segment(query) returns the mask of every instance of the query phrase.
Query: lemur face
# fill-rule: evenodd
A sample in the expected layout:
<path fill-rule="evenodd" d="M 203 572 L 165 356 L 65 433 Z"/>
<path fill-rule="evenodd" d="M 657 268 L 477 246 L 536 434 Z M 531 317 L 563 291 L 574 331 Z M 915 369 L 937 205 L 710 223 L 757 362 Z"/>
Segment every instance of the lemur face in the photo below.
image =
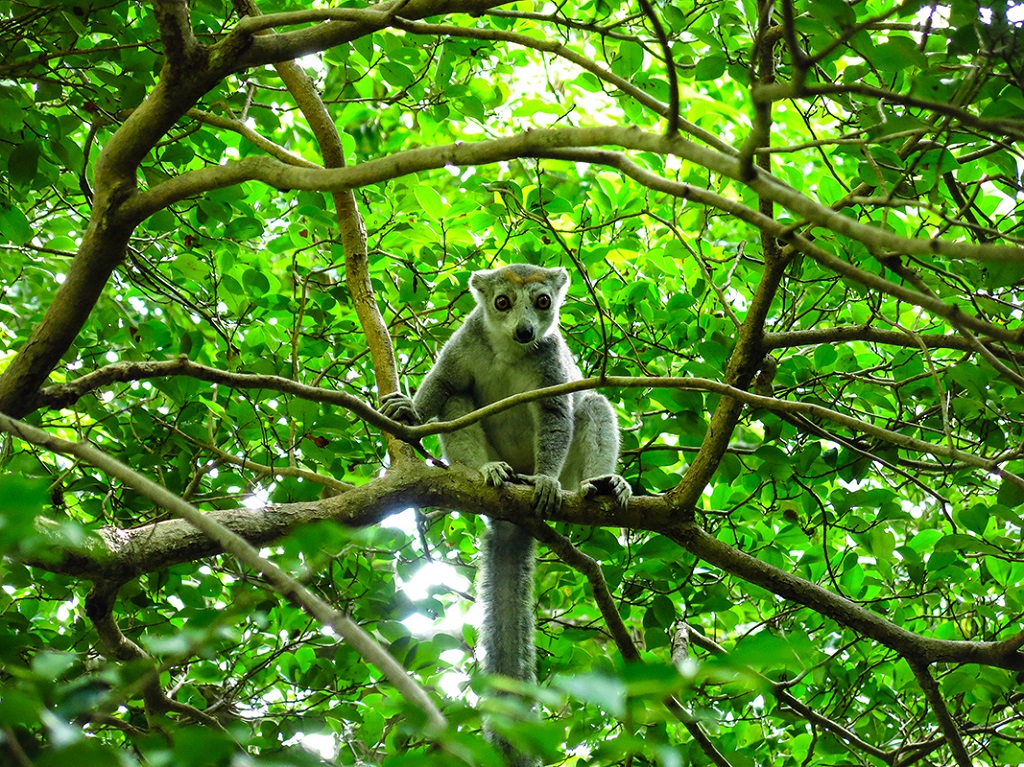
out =
<path fill-rule="evenodd" d="M 547 269 L 529 265 L 517 264 L 494 270 L 474 272 L 470 284 L 478 304 L 482 307 L 489 327 L 500 329 L 502 335 L 524 345 L 529 345 L 557 330 L 560 309 L 568 284 L 568 273 L 562 268 Z"/>

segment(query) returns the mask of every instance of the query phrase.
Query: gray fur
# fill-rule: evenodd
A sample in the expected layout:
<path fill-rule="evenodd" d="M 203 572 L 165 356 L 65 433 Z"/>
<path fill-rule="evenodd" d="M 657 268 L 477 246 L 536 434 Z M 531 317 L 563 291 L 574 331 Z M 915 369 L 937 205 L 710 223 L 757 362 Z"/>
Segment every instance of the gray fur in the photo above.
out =
<path fill-rule="evenodd" d="M 448 421 L 511 395 L 582 378 L 558 328 L 559 312 L 570 280 L 567 271 L 519 264 L 472 273 L 470 286 L 478 305 L 442 349 L 413 399 L 395 393 L 382 399 L 381 413 L 419 424 L 437 417 Z M 534 485 L 533 506 L 540 517 L 556 511 L 561 504 L 560 490 L 577 488 L 586 496 L 610 491 L 624 507 L 632 493 L 626 480 L 614 473 L 619 451 L 618 421 L 607 399 L 594 392 L 580 392 L 518 406 L 440 438 L 446 459 L 479 470 L 490 485 L 498 485 L 516 475 Z M 480 637 L 481 663 L 483 671 L 529 682 L 536 681 L 533 594 L 535 548 L 533 539 L 513 522 L 492 521 L 481 547 L 481 569 L 478 591 L 484 614 Z M 536 764 L 496 739 L 513 767 Z"/>

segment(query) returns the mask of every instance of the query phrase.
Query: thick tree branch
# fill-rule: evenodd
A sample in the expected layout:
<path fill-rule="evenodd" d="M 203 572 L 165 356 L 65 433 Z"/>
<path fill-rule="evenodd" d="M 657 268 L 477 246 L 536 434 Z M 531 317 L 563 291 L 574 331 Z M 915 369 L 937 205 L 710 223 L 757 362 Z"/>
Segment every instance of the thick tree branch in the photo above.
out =
<path fill-rule="evenodd" d="M 579 572 L 587 579 L 594 600 L 623 659 L 628 662 L 639 662 L 642 658 L 619 613 L 598 562 L 577 548 L 566 538 L 549 526 L 537 520 L 531 520 L 522 526 L 550 549 L 566 564 Z M 687 712 L 679 701 L 670 696 L 665 702 L 670 712 L 687 730 L 711 762 L 719 767 L 733 767 L 714 744 L 694 717 Z"/>
<path fill-rule="evenodd" d="M 699 558 L 746 581 L 760 586 L 779 596 L 807 607 L 879 642 L 908 660 L 922 664 L 939 663 L 976 663 L 1014 670 L 1024 670 L 1024 655 L 1014 647 L 1016 637 L 1000 642 L 977 642 L 933 639 L 920 636 L 886 620 L 846 598 L 757 559 L 716 539 L 695 525 L 681 525 L 664 533 Z"/>
<path fill-rule="evenodd" d="M 163 78 L 179 78 L 185 76 L 190 72 L 202 68 L 206 61 L 197 60 L 204 54 L 194 35 L 189 14 L 189 3 L 185 0 L 154 0 L 152 5 L 156 18 L 165 57 Z"/>
<path fill-rule="evenodd" d="M 345 262 L 346 283 L 369 348 L 378 393 L 383 394 L 399 391 L 398 373 L 389 331 L 375 299 L 369 273 L 366 228 L 352 189 L 335 190 L 332 195 L 338 217 Z M 318 142 L 326 168 L 344 168 L 345 160 L 340 135 L 310 77 L 293 61 L 276 63 L 276 69 L 305 117 Z M 387 433 L 389 452 L 394 459 L 411 458 L 413 453 Z M 253 0 L 235 0 L 239 9 L 257 18 L 260 13 Z M 393 5 L 394 11 L 405 6 Z M 392 14 L 386 14 L 388 23 Z"/>
<path fill-rule="evenodd" d="M 913 661 L 908 661 L 911 668 L 937 720 L 941 731 L 959 767 L 970 767 L 974 764 L 966 749 L 961 735 L 943 699 L 937 683 L 930 673 L 927 665 Z"/>
<path fill-rule="evenodd" d="M 353 16 L 350 10 L 344 12 L 351 20 L 336 20 L 299 30 L 270 35 L 253 37 L 252 28 L 263 28 L 264 21 L 241 22 L 223 45 L 230 46 L 235 39 L 252 39 L 252 44 L 243 55 L 233 59 L 232 64 L 235 71 L 292 60 L 327 50 L 387 27 L 394 17 L 392 10 L 399 10 L 403 19 L 416 20 L 429 16 L 439 16 L 462 13 L 477 16 L 504 3 L 508 0 L 407 0 L 389 0 L 357 11 L 360 16 Z M 307 19 L 316 18 L 304 12 L 282 17 L 287 21 L 277 23 L 298 23 L 301 14 Z"/>
<path fill-rule="evenodd" d="M 131 530 L 108 529 L 100 532 L 98 540 L 76 550 L 54 552 L 51 558 L 29 562 L 36 567 L 91 580 L 123 580 L 179 562 L 189 561 L 225 550 L 218 531 L 232 529 L 257 546 L 276 539 L 297 525 L 330 519 L 353 526 L 373 524 L 396 511 L 413 506 L 450 509 L 518 522 L 532 515 L 532 488 L 522 485 L 487 486 L 477 473 L 460 466 L 445 468 L 410 461 L 380 478 L 339 496 L 315 502 L 275 505 L 262 510 L 238 509 L 201 514 L 216 534 L 209 535 L 180 520 L 167 520 Z M 930 639 L 907 631 L 851 601 L 804 579 L 763 562 L 708 535 L 694 523 L 678 523 L 679 511 L 663 496 L 635 496 L 626 509 L 618 509 L 611 499 L 584 499 L 578 494 L 567 494 L 559 511 L 550 520 L 576 524 L 620 527 L 662 533 L 704 561 L 789 600 L 815 610 L 908 658 L 924 663 L 974 663 L 1012 670 L 1024 670 L 1023 632 L 1005 640 L 981 642 Z M 0 424 L 16 435 L 27 426 L 0 416 Z M 54 441 L 62 452 L 74 443 Z M 54 527 L 56 523 L 40 520 L 42 529 Z M 46 443 L 54 439 L 32 428 L 32 434 L 42 434 Z"/>
<path fill-rule="evenodd" d="M 283 61 L 350 41 L 381 28 L 377 23 L 332 22 L 291 34 L 255 36 L 243 28 L 208 49 L 195 43 L 188 17 L 188 5 L 182 0 L 157 0 L 155 10 L 168 60 L 156 86 L 118 129 L 101 151 L 94 169 L 94 194 L 91 218 L 79 250 L 42 321 L 0 377 L 0 411 L 17 416 L 25 415 L 23 404 L 35 394 L 80 332 L 114 269 L 123 260 L 132 230 L 140 222 L 138 205 L 124 206 L 137 192 L 137 174 L 140 163 L 196 101 L 229 74 L 255 66 Z M 478 13 L 501 3 L 472 0 L 410 0 L 394 0 L 372 7 L 387 19 L 389 9 L 399 7 L 407 19 L 454 12 Z"/>
<path fill-rule="evenodd" d="M 409 150 L 350 167 L 326 169 L 295 168 L 269 158 L 249 158 L 187 172 L 135 196 L 129 212 L 139 221 L 172 204 L 205 192 L 249 181 L 259 181 L 280 190 L 336 191 L 356 188 L 420 172 L 451 166 L 485 165 L 527 156 L 557 156 L 558 150 L 613 146 L 665 155 L 675 155 L 734 180 L 746 183 L 754 192 L 821 226 L 882 251 L 924 257 L 935 255 L 958 259 L 1024 262 L 1024 248 L 1010 245 L 978 244 L 931 239 L 910 239 L 850 219 L 760 171 L 751 179 L 744 179 L 739 160 L 677 136 L 672 138 L 624 127 L 609 126 L 592 128 L 555 128 L 534 130 L 502 138 Z"/>
<path fill-rule="evenodd" d="M 423 711 L 433 730 L 440 731 L 446 727 L 446 720 L 424 691 L 383 647 L 354 622 L 313 593 L 297 580 L 260 555 L 251 543 L 197 508 L 88 443 L 63 440 L 22 422 L 0 415 L 0 430 L 30 443 L 60 454 L 73 456 L 123 483 L 158 506 L 172 512 L 249 568 L 261 573 L 278 593 L 339 635 L 366 660 L 376 666 L 407 699 Z"/>

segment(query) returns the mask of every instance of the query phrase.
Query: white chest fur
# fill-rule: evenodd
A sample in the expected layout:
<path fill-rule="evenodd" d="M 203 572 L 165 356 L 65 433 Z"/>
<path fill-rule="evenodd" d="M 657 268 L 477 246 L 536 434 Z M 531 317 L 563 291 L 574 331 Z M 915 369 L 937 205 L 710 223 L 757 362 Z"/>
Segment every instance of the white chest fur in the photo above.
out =
<path fill-rule="evenodd" d="M 519 473 L 531 474 L 535 472 L 534 463 L 535 459 L 536 403 L 514 407 L 484 420 L 483 427 L 497 458 L 508 463 Z M 535 362 L 527 355 L 523 355 L 513 364 L 498 363 L 490 370 L 486 380 L 475 381 L 473 396 L 478 407 L 493 403 L 512 395 L 536 389 L 542 384 Z"/>

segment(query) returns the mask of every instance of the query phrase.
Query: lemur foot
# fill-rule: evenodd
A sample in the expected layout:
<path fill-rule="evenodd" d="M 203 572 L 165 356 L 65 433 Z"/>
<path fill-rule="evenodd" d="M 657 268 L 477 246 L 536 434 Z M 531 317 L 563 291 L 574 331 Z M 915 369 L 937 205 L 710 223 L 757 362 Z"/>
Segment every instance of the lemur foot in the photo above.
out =
<path fill-rule="evenodd" d="M 534 485 L 533 508 L 536 515 L 543 517 L 555 512 L 560 508 L 562 502 L 561 495 L 561 487 L 557 479 L 543 474 L 535 475 L 520 475 L 521 480 Z"/>
<path fill-rule="evenodd" d="M 393 420 L 415 426 L 420 424 L 421 420 L 411 398 L 400 392 L 392 392 L 381 397 L 378 409 L 380 413 Z"/>
<path fill-rule="evenodd" d="M 480 471 L 483 475 L 486 483 L 492 486 L 498 486 L 505 482 L 515 478 L 516 474 L 510 465 L 504 462 L 489 462 L 480 467 Z"/>
<path fill-rule="evenodd" d="M 632 490 L 629 484 L 622 476 L 615 474 L 610 474 L 584 480 L 579 487 L 584 498 L 589 498 L 599 494 L 609 494 L 614 496 L 619 506 L 625 508 L 632 496 Z"/>

